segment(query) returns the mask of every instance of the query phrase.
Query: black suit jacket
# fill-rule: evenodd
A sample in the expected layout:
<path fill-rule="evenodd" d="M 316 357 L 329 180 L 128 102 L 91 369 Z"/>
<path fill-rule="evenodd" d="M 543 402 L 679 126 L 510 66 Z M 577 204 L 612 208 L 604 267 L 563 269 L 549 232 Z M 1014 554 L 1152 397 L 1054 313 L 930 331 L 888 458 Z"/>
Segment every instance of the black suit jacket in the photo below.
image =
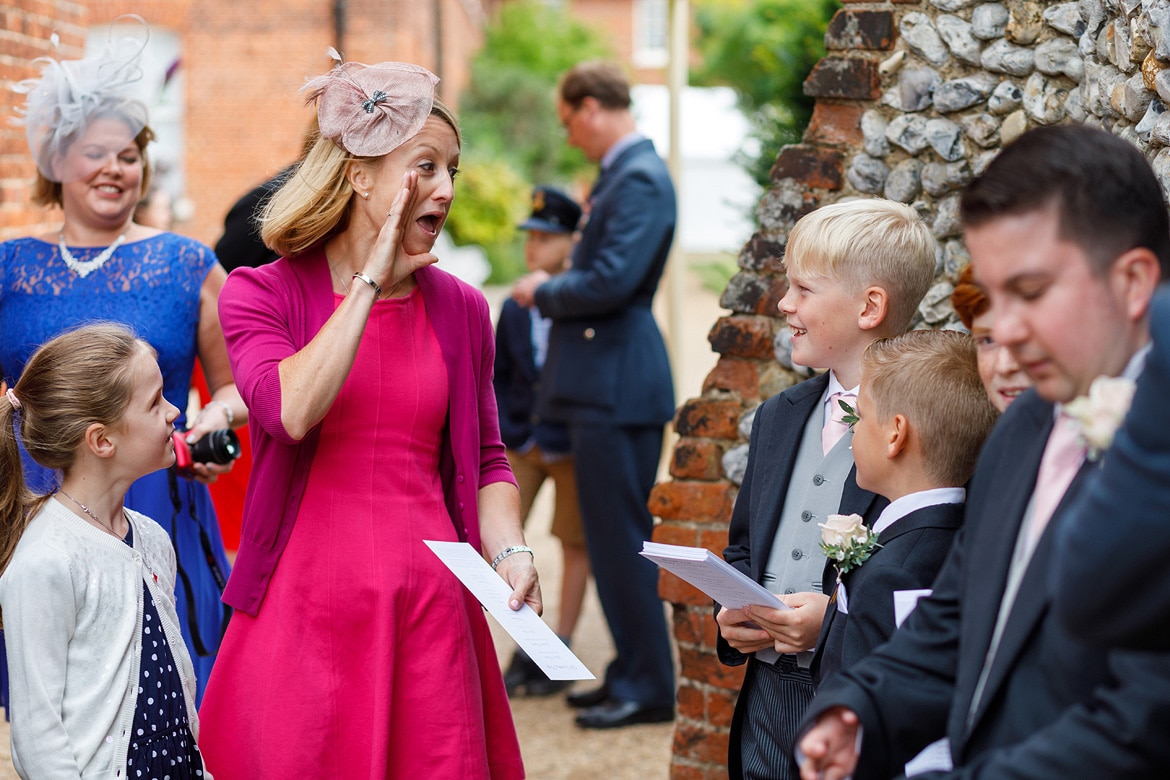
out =
<path fill-rule="evenodd" d="M 669 253 L 676 222 L 675 192 L 666 167 L 649 140 L 643 139 L 624 149 L 593 185 L 589 215 L 573 253 L 571 269 L 548 280 L 536 290 L 535 301 L 542 314 L 553 319 L 544 381 L 538 395 L 538 412 L 547 419 L 561 422 L 640 426 L 664 424 L 674 416 L 675 402 L 670 367 L 665 345 L 650 308 Z"/>
<path fill-rule="evenodd" d="M 541 380 L 541 373 L 536 367 L 532 336 L 532 325 L 530 312 L 509 298 L 503 303 L 496 329 L 496 345 L 493 382 L 499 414 L 501 439 L 508 448 L 517 449 L 533 438 L 542 451 L 550 453 L 568 453 L 571 445 L 564 425 L 541 421 L 536 412 L 536 396 Z"/>
<path fill-rule="evenodd" d="M 886 645 L 825 683 L 806 715 L 805 729 L 827 708 L 842 704 L 860 715 L 865 731 L 857 779 L 898 775 L 904 763 L 929 743 L 948 735 L 956 768 L 949 776 L 971 778 L 1159 777 L 1170 759 L 1170 660 L 1165 656 L 1105 652 L 1076 640 L 1055 619 L 1047 586 L 1052 559 L 1054 531 L 1082 489 L 1089 464 L 1073 482 L 1037 545 L 1008 619 L 980 703 L 969 721 L 968 711 L 990 645 L 1016 539 L 1053 421 L 1053 407 L 1030 390 L 1012 405 L 995 428 L 982 453 L 968 493 L 967 515 L 930 596 L 924 599 Z"/>
<path fill-rule="evenodd" d="M 810 670 L 817 685 L 833 674 L 856 663 L 889 639 L 896 629 L 893 595 L 894 591 L 929 588 L 940 570 L 963 519 L 964 507 L 962 503 L 933 505 L 921 508 L 901 518 L 878 536 L 880 546 L 863 565 L 846 573 L 841 579 L 846 588 L 848 607 L 846 613 L 840 613 L 836 597 L 829 604 Z"/>
<path fill-rule="evenodd" d="M 1101 473 L 1087 489 L 1085 499 L 1072 511 L 1059 536 L 1059 552 L 1053 578 L 1057 610 L 1068 629 L 1084 640 L 1136 649 L 1170 650 L 1170 578 L 1163 575 L 1170 557 L 1170 397 L 1170 287 L 1163 285 L 1151 308 L 1152 347 L 1138 384 L 1129 414 L 1104 458 Z"/>
<path fill-rule="evenodd" d="M 296 168 L 295 164 L 283 169 L 273 177 L 254 188 L 237 200 L 225 217 L 223 234 L 215 246 L 215 252 L 221 264 L 229 272 L 239 267 L 257 267 L 278 259 L 279 255 L 267 248 L 260 237 L 257 219 L 261 211 L 273 194 L 277 191 Z"/>
<path fill-rule="evenodd" d="M 766 401 L 757 408 L 752 428 L 747 466 L 730 522 L 728 545 L 724 552 L 725 560 L 758 582 L 762 582 L 770 552 L 779 526 L 781 513 L 803 433 L 810 416 L 820 410 L 820 400 L 829 383 L 829 374 L 825 373 L 801 383 Z M 855 468 L 851 468 L 843 489 L 839 512 L 843 514 L 859 514 L 869 522 L 876 518 L 889 502 L 857 486 Z M 729 665 L 742 665 L 748 657 L 733 648 L 720 636 L 716 642 L 720 660 Z M 830 595 L 836 577 L 827 563 L 821 590 Z"/>

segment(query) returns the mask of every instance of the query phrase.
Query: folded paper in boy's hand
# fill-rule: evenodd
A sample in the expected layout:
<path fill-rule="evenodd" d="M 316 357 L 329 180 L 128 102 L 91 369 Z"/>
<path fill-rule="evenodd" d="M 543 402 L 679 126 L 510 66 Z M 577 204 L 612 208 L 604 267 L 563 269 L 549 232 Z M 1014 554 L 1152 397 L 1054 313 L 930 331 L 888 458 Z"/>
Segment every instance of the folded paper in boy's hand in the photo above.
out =
<path fill-rule="evenodd" d="M 707 549 L 701 548 L 657 543 L 646 541 L 640 554 L 699 589 L 722 606 L 731 609 L 738 609 L 748 605 L 754 605 L 782 609 L 788 608 L 778 597 Z"/>

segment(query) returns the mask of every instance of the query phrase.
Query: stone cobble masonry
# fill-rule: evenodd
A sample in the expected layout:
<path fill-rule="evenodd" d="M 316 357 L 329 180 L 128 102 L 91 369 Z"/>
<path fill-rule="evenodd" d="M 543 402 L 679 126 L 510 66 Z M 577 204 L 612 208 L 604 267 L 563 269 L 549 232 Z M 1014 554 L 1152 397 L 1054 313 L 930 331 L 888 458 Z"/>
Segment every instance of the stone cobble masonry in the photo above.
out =
<path fill-rule="evenodd" d="M 671 460 L 672 481 L 657 485 L 649 505 L 662 520 L 654 539 L 722 551 L 738 484 L 745 468 L 752 415 L 757 404 L 810 375 L 790 361 L 790 335 L 775 306 L 787 287 L 782 262 L 787 233 L 799 217 L 822 204 L 846 198 L 883 196 L 913 205 L 941 242 L 935 282 L 919 309 L 916 327 L 958 328 L 949 300 L 955 278 L 968 259 L 958 225 L 958 193 L 1001 149 L 1030 127 L 1065 122 L 1092 123 L 1131 141 L 1149 158 L 1165 191 L 1170 186 L 1170 0 L 1001 0 L 895 0 L 891 3 L 844 0 L 825 33 L 826 55 L 805 79 L 805 91 L 817 104 L 801 143 L 782 149 L 771 172 L 772 184 L 757 205 L 759 229 L 739 254 L 739 270 L 722 294 L 721 305 L 732 312 L 715 323 L 708 338 L 721 357 L 703 385 L 702 395 L 683 404 L 674 421 L 680 437 Z M 713 652 L 716 633 L 709 601 L 682 582 L 664 573 L 659 593 L 674 605 L 674 626 L 682 663 L 671 776 L 675 780 L 713 780 L 726 777 L 726 748 L 732 708 L 743 670 L 721 666 Z"/>

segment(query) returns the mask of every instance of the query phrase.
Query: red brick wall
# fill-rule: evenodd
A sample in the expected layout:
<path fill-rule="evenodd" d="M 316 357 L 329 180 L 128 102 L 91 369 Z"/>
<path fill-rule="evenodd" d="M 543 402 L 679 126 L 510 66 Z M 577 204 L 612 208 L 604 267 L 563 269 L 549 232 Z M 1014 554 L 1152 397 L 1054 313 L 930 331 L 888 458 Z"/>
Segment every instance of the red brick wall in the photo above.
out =
<path fill-rule="evenodd" d="M 218 238 L 224 214 L 238 196 L 294 159 L 311 116 L 299 91 L 306 77 L 324 72 L 330 65 L 324 50 L 335 44 L 349 60 L 374 62 L 397 59 L 414 62 L 440 72 L 440 95 L 452 104 L 469 81 L 469 59 L 482 42 L 481 8 L 491 8 L 492 2 L 452 0 L 347 0 L 345 41 L 335 41 L 333 0 L 112 0 L 17 0 L 14 6 L 0 6 L 0 239 L 47 230 L 60 223 L 59 214 L 29 204 L 30 185 L 35 175 L 22 128 L 10 126 L 6 119 L 22 98 L 11 91 L 12 83 L 37 74 L 30 60 L 49 52 L 49 34 L 59 32 L 62 48 L 53 55 L 68 58 L 82 55 L 87 28 L 107 23 L 121 13 L 138 13 L 153 26 L 178 33 L 186 85 L 186 194 L 195 209 L 191 219 L 176 226 L 176 230 L 211 244 Z M 440 5 L 442 57 L 435 33 L 436 5 Z"/>
<path fill-rule="evenodd" d="M 633 0 L 571 0 L 568 4 L 569 12 L 575 20 L 602 32 L 604 39 L 610 47 L 616 60 L 627 65 L 633 82 L 637 84 L 666 84 L 667 72 L 665 67 L 633 67 L 635 11 Z"/>
<path fill-rule="evenodd" d="M 52 53 L 48 39 L 55 29 L 60 37 L 60 51 L 67 56 L 80 56 L 84 46 L 87 11 L 83 6 L 64 0 L 39 0 L 35 2 L 22 0 L 15 5 L 0 6 L 0 240 L 47 231 L 60 221 L 56 213 L 30 205 L 31 187 L 37 169 L 29 154 L 24 128 L 9 123 L 9 118 L 15 116 L 15 108 L 23 104 L 23 96 L 12 91 L 12 87 L 21 80 L 37 75 L 38 71 L 31 63 L 34 58 Z"/>
<path fill-rule="evenodd" d="M 312 115 L 299 91 L 306 78 L 326 71 L 331 65 L 325 54 L 328 45 L 336 45 L 347 60 L 371 63 L 390 60 L 410 61 L 441 72 L 440 95 L 453 104 L 467 81 L 470 56 L 483 40 L 479 25 L 469 18 L 459 0 L 442 0 L 443 55 L 438 66 L 434 5 L 406 0 L 349 0 L 346 5 L 344 41 L 335 41 L 333 3 L 322 0 L 293 0 L 238 3 L 231 0 L 203 0 L 193 3 L 184 38 L 184 58 L 187 69 L 188 193 L 196 208 L 192 221 L 182 226 L 183 232 L 210 243 L 218 237 L 224 214 L 238 196 L 294 159 Z"/>

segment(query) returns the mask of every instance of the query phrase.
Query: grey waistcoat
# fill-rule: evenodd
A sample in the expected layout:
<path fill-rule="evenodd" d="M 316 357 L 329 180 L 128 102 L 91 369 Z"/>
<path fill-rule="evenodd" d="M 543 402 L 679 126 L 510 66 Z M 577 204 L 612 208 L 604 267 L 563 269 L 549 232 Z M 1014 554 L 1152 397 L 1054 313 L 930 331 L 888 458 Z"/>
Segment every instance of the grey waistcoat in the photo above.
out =
<path fill-rule="evenodd" d="M 821 592 L 826 557 L 819 548 L 821 529 L 817 523 L 824 523 L 828 515 L 838 513 L 845 481 L 853 465 L 851 446 L 853 431 L 846 432 L 827 455 L 822 454 L 821 435 L 824 417 L 819 407 L 809 418 L 802 435 L 790 481 L 786 492 L 777 532 L 771 547 L 763 579 L 764 586 L 772 593 Z M 779 654 L 771 648 L 756 652 L 757 659 L 770 663 L 779 658 Z M 796 654 L 797 664 L 807 668 L 813 655 L 812 651 Z"/>

